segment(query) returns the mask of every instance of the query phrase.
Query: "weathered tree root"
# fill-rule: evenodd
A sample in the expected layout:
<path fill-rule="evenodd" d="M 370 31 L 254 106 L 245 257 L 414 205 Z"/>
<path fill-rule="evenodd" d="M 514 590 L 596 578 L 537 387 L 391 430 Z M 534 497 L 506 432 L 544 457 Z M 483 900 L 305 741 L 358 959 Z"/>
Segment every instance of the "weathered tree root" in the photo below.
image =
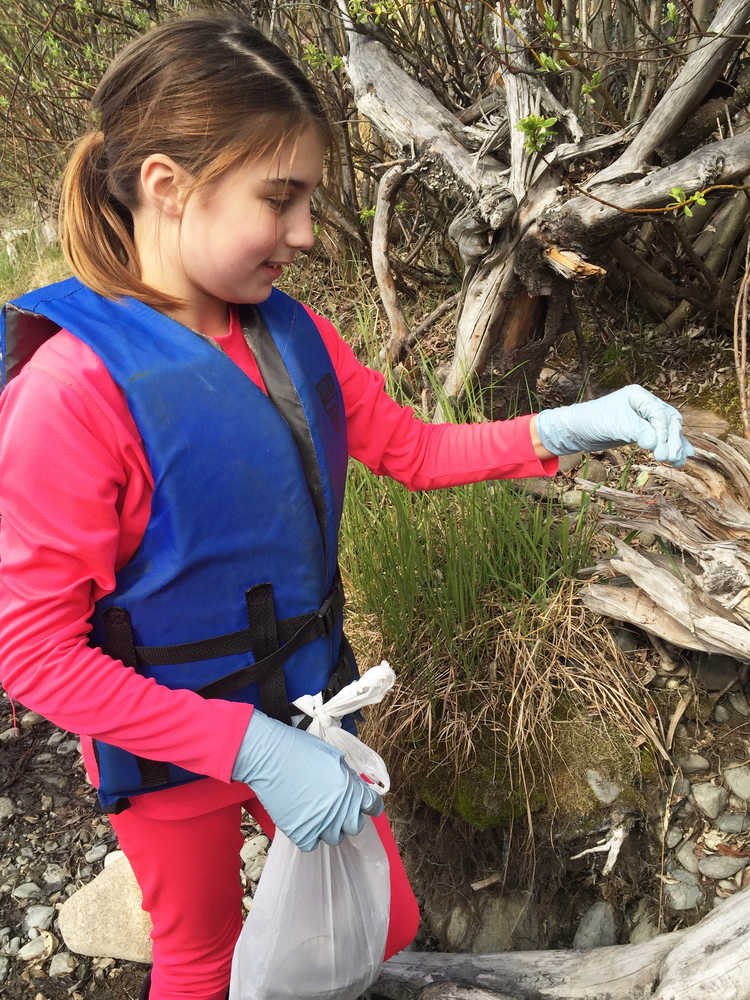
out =
<path fill-rule="evenodd" d="M 370 995 L 395 1000 L 643 1000 L 747 1000 L 750 996 L 750 888 L 726 899 L 699 923 L 690 928 L 658 936 L 645 943 L 599 948 L 586 951 L 533 951 L 475 955 L 461 954 L 405 952 L 393 957 L 385 965 Z"/>

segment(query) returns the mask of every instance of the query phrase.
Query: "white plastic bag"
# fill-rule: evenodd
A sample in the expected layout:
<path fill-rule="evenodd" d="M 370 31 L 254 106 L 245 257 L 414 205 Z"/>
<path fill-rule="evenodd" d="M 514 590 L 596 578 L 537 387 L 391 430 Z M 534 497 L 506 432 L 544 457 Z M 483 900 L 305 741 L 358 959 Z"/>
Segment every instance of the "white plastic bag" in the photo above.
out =
<path fill-rule="evenodd" d="M 338 846 L 320 845 L 312 852 L 301 852 L 285 835 L 277 831 L 233 957 L 229 1000 L 356 1000 L 376 980 L 383 958 L 389 921 L 390 881 L 387 855 L 371 817 L 366 816 L 363 831 L 355 837 L 346 836 Z M 381 795 L 388 791 L 390 781 L 382 758 L 339 725 L 341 718 L 365 705 L 379 702 L 393 684 L 396 676 L 385 660 L 323 704 L 321 694 L 301 697 L 293 704 L 313 719 L 307 731 L 342 750 L 350 767 L 369 779 Z"/>

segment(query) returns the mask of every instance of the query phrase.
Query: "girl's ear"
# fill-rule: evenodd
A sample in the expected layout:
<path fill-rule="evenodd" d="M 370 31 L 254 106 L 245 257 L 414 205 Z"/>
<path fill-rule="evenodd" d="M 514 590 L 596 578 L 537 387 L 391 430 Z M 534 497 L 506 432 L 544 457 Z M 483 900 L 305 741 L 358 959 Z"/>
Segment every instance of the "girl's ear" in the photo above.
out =
<path fill-rule="evenodd" d="M 191 179 L 189 174 L 168 156 L 159 153 L 149 155 L 142 163 L 140 171 L 141 204 L 147 205 L 166 215 L 177 218 L 181 216 Z"/>

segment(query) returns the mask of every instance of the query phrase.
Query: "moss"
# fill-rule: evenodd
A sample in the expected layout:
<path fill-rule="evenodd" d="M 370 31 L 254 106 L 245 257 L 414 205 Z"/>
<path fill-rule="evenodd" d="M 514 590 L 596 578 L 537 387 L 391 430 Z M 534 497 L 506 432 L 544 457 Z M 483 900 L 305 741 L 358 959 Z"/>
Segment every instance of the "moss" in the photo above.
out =
<path fill-rule="evenodd" d="M 509 824 L 527 813 L 527 803 L 525 794 L 517 788 L 509 787 L 505 780 L 498 777 L 497 768 L 486 765 L 476 767 L 457 776 L 449 776 L 447 769 L 437 769 L 420 783 L 419 790 L 422 797 L 429 806 L 442 814 L 462 819 L 471 825 L 474 829 L 482 831 Z M 547 798 L 543 791 L 536 789 L 531 792 L 528 805 L 533 813 L 546 807 Z"/>

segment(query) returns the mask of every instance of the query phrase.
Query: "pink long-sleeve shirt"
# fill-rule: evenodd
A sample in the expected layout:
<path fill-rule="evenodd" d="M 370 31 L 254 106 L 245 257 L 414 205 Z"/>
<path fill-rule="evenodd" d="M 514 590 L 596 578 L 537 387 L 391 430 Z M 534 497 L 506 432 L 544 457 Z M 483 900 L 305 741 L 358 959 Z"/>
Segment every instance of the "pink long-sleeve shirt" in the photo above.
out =
<path fill-rule="evenodd" d="M 179 787 L 132 798 L 133 807 L 152 817 L 176 819 L 205 812 L 248 797 L 248 787 L 230 780 L 232 768 L 253 707 L 218 699 L 206 700 L 188 690 L 169 690 L 88 644 L 93 603 L 115 589 L 115 574 L 135 553 L 149 520 L 153 481 L 142 442 L 122 393 L 97 355 L 71 333 L 62 330 L 45 343 L 0 397 L 0 678 L 9 695 L 64 729 L 81 735 L 86 768 L 95 786 L 99 782 L 91 738 L 114 744 L 142 757 L 173 762 L 207 778 Z M 311 312 L 332 360 L 344 397 L 350 455 L 380 475 L 389 475 L 416 491 L 482 480 L 555 474 L 558 460 L 540 461 L 533 452 L 528 416 L 502 422 L 462 425 L 425 424 L 385 394 L 382 375 L 361 365 L 331 323 Z M 264 389 L 258 368 L 234 315 L 221 348 L 257 384 Z"/>

